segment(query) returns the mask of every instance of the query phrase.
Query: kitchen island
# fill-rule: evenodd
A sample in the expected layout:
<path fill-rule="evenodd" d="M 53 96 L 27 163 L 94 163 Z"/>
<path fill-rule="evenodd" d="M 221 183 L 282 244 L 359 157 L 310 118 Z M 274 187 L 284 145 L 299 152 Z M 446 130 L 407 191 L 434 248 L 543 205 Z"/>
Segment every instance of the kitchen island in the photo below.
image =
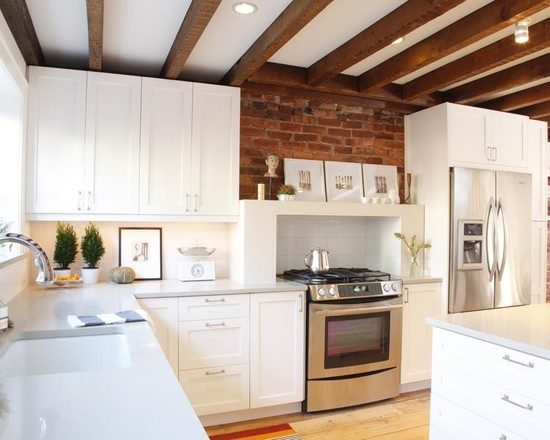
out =
<path fill-rule="evenodd" d="M 550 439 L 550 325 L 550 303 L 466 313 L 426 319 L 434 327 L 430 439 L 466 438 L 473 439 Z"/>

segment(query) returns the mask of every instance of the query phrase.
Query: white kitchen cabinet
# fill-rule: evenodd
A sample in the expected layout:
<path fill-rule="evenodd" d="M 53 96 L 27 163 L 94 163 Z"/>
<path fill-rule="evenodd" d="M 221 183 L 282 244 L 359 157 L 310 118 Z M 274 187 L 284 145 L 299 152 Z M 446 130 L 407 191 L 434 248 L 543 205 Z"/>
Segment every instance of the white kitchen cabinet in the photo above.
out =
<path fill-rule="evenodd" d="M 239 167 L 240 123 L 240 88 L 203 84 L 193 84 L 193 98 L 191 192 L 190 208 L 193 214 L 212 215 L 238 215 Z"/>
<path fill-rule="evenodd" d="M 178 373 L 178 298 L 149 298 L 147 299 L 138 299 L 139 305 L 148 313 L 153 325 L 153 329 L 155 336 L 174 372 Z"/>
<path fill-rule="evenodd" d="M 432 327 L 425 322 L 426 317 L 440 314 L 441 306 L 441 282 L 432 283 L 406 284 L 403 288 L 403 325 L 402 348 L 401 379 L 401 383 L 404 384 L 431 379 Z"/>
<path fill-rule="evenodd" d="M 140 214 L 188 214 L 192 208 L 191 201 L 191 148 L 193 83 L 151 78 L 143 78 L 142 85 L 141 145 L 140 154 Z"/>
<path fill-rule="evenodd" d="M 27 157 L 27 182 L 26 213 L 57 213 L 61 214 L 82 212 L 84 200 L 84 152 L 85 130 L 86 90 L 87 72 L 59 69 L 30 66 L 29 71 L 29 91 Z"/>
<path fill-rule="evenodd" d="M 546 221 L 548 214 L 548 193 L 547 189 L 548 183 L 548 171 L 547 162 L 548 153 L 547 148 L 548 126 L 546 122 L 529 120 L 529 145 L 530 151 L 529 156 L 530 170 L 532 174 L 532 213 L 533 221 Z"/>
<path fill-rule="evenodd" d="M 449 111 L 449 153 L 451 161 L 476 164 L 488 162 L 491 152 L 487 150 L 488 140 L 488 132 L 487 113 L 482 109 L 460 106 L 450 106 Z"/>
<path fill-rule="evenodd" d="M 94 72 L 89 72 L 88 76 L 86 109 L 85 188 L 86 210 L 93 213 L 110 214 L 137 214 L 139 201 L 139 150 L 140 128 L 141 78 L 123 75 L 117 75 Z"/>
<path fill-rule="evenodd" d="M 547 235 L 548 233 L 546 221 L 537 221 L 532 223 L 532 250 L 531 273 L 531 304 L 546 303 L 547 268 Z"/>
<path fill-rule="evenodd" d="M 305 333 L 304 329 L 305 319 L 305 294 L 301 292 L 275 292 L 272 293 L 251 294 L 250 378 L 250 408 L 256 408 L 302 401 L 304 397 L 304 349 Z"/>
<path fill-rule="evenodd" d="M 529 146 L 528 139 L 528 125 L 529 121 L 528 117 L 503 112 L 491 111 L 488 118 L 489 124 L 489 145 L 493 153 L 493 161 L 496 165 L 515 168 L 513 167 L 528 169 Z"/>

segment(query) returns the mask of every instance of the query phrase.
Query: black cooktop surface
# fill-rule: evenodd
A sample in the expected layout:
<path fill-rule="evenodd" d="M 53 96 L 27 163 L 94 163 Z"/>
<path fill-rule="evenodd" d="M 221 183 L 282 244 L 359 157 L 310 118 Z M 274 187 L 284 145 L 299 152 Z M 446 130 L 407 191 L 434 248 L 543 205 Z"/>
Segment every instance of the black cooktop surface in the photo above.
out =
<path fill-rule="evenodd" d="M 287 279 L 305 284 L 333 284 L 378 281 L 383 281 L 390 280 L 390 274 L 384 272 L 372 270 L 365 268 L 332 268 L 327 273 L 320 275 L 316 275 L 308 269 L 302 269 L 298 270 L 294 269 L 285 271 L 282 276 Z"/>

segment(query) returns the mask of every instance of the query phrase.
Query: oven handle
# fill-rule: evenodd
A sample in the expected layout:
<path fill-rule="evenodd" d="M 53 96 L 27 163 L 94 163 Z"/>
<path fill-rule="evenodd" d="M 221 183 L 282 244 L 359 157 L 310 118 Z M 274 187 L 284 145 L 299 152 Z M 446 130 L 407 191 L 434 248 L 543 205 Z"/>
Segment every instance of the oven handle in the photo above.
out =
<path fill-rule="evenodd" d="M 399 305 L 387 306 L 366 307 L 356 308 L 352 308 L 348 307 L 344 308 L 319 310 L 314 312 L 314 316 L 342 316 L 358 314 L 374 313 L 390 311 L 402 310 L 403 306 Z"/>

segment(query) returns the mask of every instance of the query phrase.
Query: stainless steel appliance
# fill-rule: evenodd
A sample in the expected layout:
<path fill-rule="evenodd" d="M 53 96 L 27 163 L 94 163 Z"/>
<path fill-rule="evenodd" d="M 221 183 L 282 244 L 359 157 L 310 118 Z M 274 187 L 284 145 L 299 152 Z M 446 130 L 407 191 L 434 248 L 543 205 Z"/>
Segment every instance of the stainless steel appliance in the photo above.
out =
<path fill-rule="evenodd" d="M 456 167 L 451 169 L 451 233 L 449 303 L 449 312 L 452 313 L 530 304 L 531 258 L 531 176 L 526 174 L 469 169 Z"/>
<path fill-rule="evenodd" d="M 309 412 L 352 406 L 394 397 L 399 394 L 402 320 L 402 286 L 399 280 L 390 280 L 390 274 L 363 269 L 346 269 L 338 268 L 319 276 L 307 271 L 292 270 L 284 273 L 283 277 L 309 285 L 308 305 L 307 309 L 306 398 L 304 409 Z"/>
<path fill-rule="evenodd" d="M 327 273 L 330 268 L 328 257 L 328 251 L 323 249 L 318 248 L 312 251 L 306 256 L 304 260 L 305 264 L 313 273 L 317 275 Z"/>

